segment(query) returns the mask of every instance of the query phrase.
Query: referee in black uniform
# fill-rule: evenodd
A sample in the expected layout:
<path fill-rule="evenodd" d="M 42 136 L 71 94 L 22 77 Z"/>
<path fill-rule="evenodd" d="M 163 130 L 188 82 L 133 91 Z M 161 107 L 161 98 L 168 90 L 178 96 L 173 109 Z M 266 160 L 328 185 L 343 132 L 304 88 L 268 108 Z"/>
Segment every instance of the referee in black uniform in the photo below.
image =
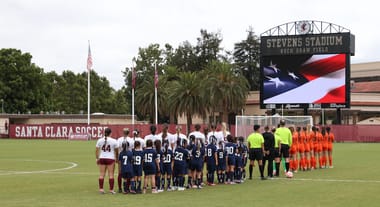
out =
<path fill-rule="evenodd" d="M 273 178 L 273 165 L 275 146 L 275 141 L 274 134 L 269 130 L 269 126 L 265 126 L 264 131 L 266 131 L 262 134 L 264 139 L 264 155 L 263 164 L 264 168 L 267 160 L 268 162 L 267 172 L 269 178 Z"/>

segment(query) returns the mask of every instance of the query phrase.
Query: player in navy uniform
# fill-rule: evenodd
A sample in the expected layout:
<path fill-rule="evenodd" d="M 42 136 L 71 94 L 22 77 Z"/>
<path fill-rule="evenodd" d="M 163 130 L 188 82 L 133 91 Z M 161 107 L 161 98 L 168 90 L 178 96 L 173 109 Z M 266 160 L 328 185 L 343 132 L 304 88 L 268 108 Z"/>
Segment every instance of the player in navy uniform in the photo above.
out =
<path fill-rule="evenodd" d="M 128 193 L 129 192 L 134 194 L 135 192 L 135 184 L 133 172 L 133 152 L 129 150 L 129 143 L 127 142 L 122 142 L 122 150 L 119 155 L 119 160 L 121 168 L 121 177 L 124 179 L 123 186 L 124 193 Z M 129 188 L 127 184 L 127 181 L 129 178 L 130 182 L 131 190 Z"/>
<path fill-rule="evenodd" d="M 203 188 L 201 186 L 202 181 L 201 177 L 203 168 L 203 163 L 205 151 L 205 149 L 201 139 L 196 139 L 194 144 L 192 146 L 191 155 L 191 166 L 192 176 L 194 179 L 195 186 L 192 187 L 196 187 L 199 189 Z"/>
<path fill-rule="evenodd" d="M 158 193 L 155 183 L 155 179 L 154 177 L 157 171 L 161 170 L 156 168 L 159 167 L 159 162 L 158 157 L 156 152 L 153 148 L 153 144 L 152 140 L 147 140 L 146 144 L 146 148 L 143 151 L 144 157 L 143 161 L 144 179 L 144 188 L 143 193 L 145 193 L 148 185 L 149 180 L 152 188 L 152 193 Z"/>
<path fill-rule="evenodd" d="M 133 154 L 133 169 L 134 179 L 136 183 L 135 189 L 131 189 L 133 190 L 137 193 L 141 193 L 141 179 L 143 167 L 142 168 L 143 159 L 144 155 L 140 145 L 142 144 L 138 141 L 135 141 L 134 148 L 132 152 Z"/>
<path fill-rule="evenodd" d="M 234 184 L 233 179 L 234 176 L 235 162 L 236 144 L 234 143 L 234 139 L 231 135 L 227 135 L 227 141 L 228 141 L 225 145 L 226 156 L 227 168 L 227 183 L 230 184 Z"/>
<path fill-rule="evenodd" d="M 214 186 L 214 176 L 216 168 L 216 167 L 218 164 L 218 162 L 217 149 L 215 145 L 216 143 L 216 137 L 214 136 L 209 138 L 212 138 L 210 139 L 211 143 L 208 144 L 206 148 L 206 154 L 207 172 L 207 181 L 209 186 Z"/>
<path fill-rule="evenodd" d="M 162 187 L 160 188 L 165 189 L 165 179 L 167 182 L 167 191 L 171 191 L 172 190 L 171 185 L 171 179 L 173 164 L 173 152 L 170 147 L 170 144 L 168 140 L 164 140 L 166 141 L 163 141 L 163 161 L 162 178 L 161 183 Z"/>
<path fill-rule="evenodd" d="M 180 139 L 178 140 L 177 141 L 177 147 L 174 152 L 174 161 L 173 170 L 174 182 L 174 186 L 178 186 L 178 190 L 181 191 L 185 190 L 184 185 L 184 176 L 186 173 L 187 169 L 186 162 L 189 156 L 189 155 L 188 151 L 183 147 L 186 146 L 186 140 L 184 139 Z"/>
<path fill-rule="evenodd" d="M 194 181 L 196 179 L 193 175 L 192 166 L 192 151 L 194 147 L 195 143 L 195 137 L 194 135 L 190 135 L 189 138 L 189 143 L 186 143 L 184 147 L 188 151 L 190 160 L 188 158 L 186 163 L 187 167 L 187 175 L 188 179 L 187 180 L 187 184 L 186 188 L 189 189 L 197 186 L 193 185 L 193 177 L 194 177 Z"/>
<path fill-rule="evenodd" d="M 241 157 L 242 161 L 241 168 L 241 181 L 243 182 L 246 177 L 246 172 L 245 168 L 247 164 L 248 158 L 248 149 L 247 145 L 244 144 L 244 137 L 240 136 L 239 138 L 238 136 L 238 147 L 241 147 L 242 149 Z"/>
<path fill-rule="evenodd" d="M 226 153 L 224 149 L 224 146 L 223 141 L 222 141 L 218 142 L 217 156 L 218 158 L 217 172 L 218 176 L 218 183 L 222 184 L 223 182 L 224 184 L 225 179 L 226 161 Z"/>
<path fill-rule="evenodd" d="M 243 158 L 243 148 L 241 145 L 237 147 L 237 151 L 235 155 L 235 183 L 241 183 L 242 181 L 242 174 Z"/>
<path fill-rule="evenodd" d="M 157 140 L 154 141 L 154 144 L 157 155 L 158 164 L 157 169 L 160 169 L 156 171 L 155 179 L 156 185 L 158 192 L 163 192 L 163 188 L 161 188 L 161 179 L 163 167 L 163 151 L 161 149 L 161 141 L 157 139 Z"/>

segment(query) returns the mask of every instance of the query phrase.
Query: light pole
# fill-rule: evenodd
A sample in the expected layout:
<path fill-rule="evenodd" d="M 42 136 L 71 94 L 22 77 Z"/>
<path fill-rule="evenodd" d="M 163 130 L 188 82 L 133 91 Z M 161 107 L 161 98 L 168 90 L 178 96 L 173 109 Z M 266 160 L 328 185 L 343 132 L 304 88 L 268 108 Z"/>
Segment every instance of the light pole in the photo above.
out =
<path fill-rule="evenodd" d="M 5 100 L 1 99 L 2 105 L 2 115 L 4 112 L 4 101 Z"/>

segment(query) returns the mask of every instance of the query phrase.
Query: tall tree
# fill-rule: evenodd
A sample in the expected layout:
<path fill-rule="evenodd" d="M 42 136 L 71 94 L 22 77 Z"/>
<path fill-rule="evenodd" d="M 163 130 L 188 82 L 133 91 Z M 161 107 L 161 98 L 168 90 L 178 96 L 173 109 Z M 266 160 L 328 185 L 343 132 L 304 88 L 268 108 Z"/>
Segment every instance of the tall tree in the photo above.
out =
<path fill-rule="evenodd" d="M 211 112 L 218 112 L 218 111 L 222 113 L 222 121 L 228 122 L 228 115 L 231 113 L 237 113 L 244 107 L 246 98 L 247 98 L 249 90 L 249 86 L 247 81 L 240 73 L 235 73 L 230 63 L 225 62 L 213 61 L 206 68 L 203 82 L 206 94 L 205 98 L 208 98 L 206 106 L 210 106 Z"/>
<path fill-rule="evenodd" d="M 37 113 L 47 107 L 48 102 L 46 98 L 47 96 L 47 91 L 41 86 L 47 82 L 44 76 L 43 70 L 31 62 L 32 56 L 28 53 L 23 53 L 19 50 L 15 49 L 0 49 L 0 98 L 4 100 L 4 108 L 6 112 L 11 113 L 27 113 L 25 112 Z"/>
<path fill-rule="evenodd" d="M 240 73 L 249 81 L 250 90 L 259 90 L 260 84 L 259 79 L 260 81 L 259 61 L 260 63 L 260 43 L 259 39 L 255 34 L 251 26 L 247 32 L 247 38 L 244 40 L 235 44 L 233 55 L 235 64 L 239 73 Z"/>
<path fill-rule="evenodd" d="M 207 64 L 213 61 L 218 59 L 221 51 L 222 49 L 220 46 L 222 39 L 221 35 L 219 32 L 215 33 L 210 33 L 206 31 L 208 30 L 201 29 L 200 34 L 201 32 L 201 37 L 197 37 L 197 44 L 195 48 L 195 51 L 198 58 L 198 67 L 194 69 L 196 69 L 200 70 L 205 68 Z"/>
<path fill-rule="evenodd" d="M 194 72 L 182 72 L 179 76 L 179 80 L 173 81 L 172 85 L 172 89 L 169 94 L 168 99 L 169 97 L 169 103 L 168 108 L 174 112 L 177 116 L 186 115 L 187 121 L 187 130 L 189 133 L 190 129 L 189 128 L 192 123 L 192 115 L 199 115 L 204 117 L 206 113 L 206 109 L 204 106 L 203 98 L 201 96 L 201 90 L 202 90 L 199 76 Z"/>

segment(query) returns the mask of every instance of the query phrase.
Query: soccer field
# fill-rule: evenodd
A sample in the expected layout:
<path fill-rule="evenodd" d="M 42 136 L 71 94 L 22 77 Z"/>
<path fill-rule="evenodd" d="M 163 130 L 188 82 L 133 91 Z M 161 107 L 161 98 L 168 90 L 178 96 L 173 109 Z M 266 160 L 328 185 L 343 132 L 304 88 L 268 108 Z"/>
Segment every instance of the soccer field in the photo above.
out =
<path fill-rule="evenodd" d="M 0 199 L 1 207 L 52 206 L 56 207 L 65 206 L 77 207 L 78 206 L 100 207 L 111 206 L 205 206 L 344 206 L 379 206 L 380 200 L 380 165 L 377 159 L 380 151 L 380 144 L 348 143 L 334 143 L 334 168 L 295 173 L 293 179 L 282 178 L 262 181 L 258 179 L 258 167 L 254 168 L 254 180 L 246 180 L 243 184 L 229 185 L 207 186 L 201 190 L 193 189 L 180 192 L 165 192 L 158 194 L 126 195 L 120 194 L 113 195 L 109 194 L 102 195 L 98 194 L 98 169 L 95 162 L 95 142 L 91 141 L 19 140 L 0 139 Z M 108 178 L 105 183 L 105 189 L 108 189 Z"/>

